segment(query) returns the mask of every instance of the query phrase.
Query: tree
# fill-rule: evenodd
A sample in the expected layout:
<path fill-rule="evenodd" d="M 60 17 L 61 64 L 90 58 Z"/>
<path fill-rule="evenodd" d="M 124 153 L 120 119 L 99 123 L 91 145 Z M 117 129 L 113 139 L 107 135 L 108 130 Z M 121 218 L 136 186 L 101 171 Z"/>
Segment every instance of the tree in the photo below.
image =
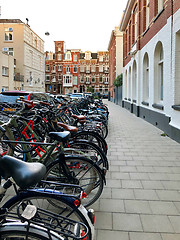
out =
<path fill-rule="evenodd" d="M 121 74 L 117 76 L 113 83 L 114 86 L 117 87 L 122 86 L 123 82 L 123 75 L 121 72 Z"/>

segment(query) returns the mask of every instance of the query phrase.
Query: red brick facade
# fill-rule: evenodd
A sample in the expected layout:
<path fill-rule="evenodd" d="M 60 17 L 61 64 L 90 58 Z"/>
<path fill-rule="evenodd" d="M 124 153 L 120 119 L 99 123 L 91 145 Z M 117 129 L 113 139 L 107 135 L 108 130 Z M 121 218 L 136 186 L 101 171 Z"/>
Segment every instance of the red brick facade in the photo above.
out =
<path fill-rule="evenodd" d="M 46 82 L 46 91 L 55 94 L 64 94 L 78 92 L 85 92 L 89 91 L 98 92 L 104 93 L 109 91 L 109 52 L 105 51 L 93 53 L 87 51 L 82 53 L 80 50 L 74 50 L 72 49 L 64 51 L 64 41 L 55 41 L 55 53 L 46 53 L 46 58 L 45 62 L 46 70 L 45 68 Z"/>
<path fill-rule="evenodd" d="M 131 58 L 131 51 L 134 45 L 136 45 L 136 51 L 140 50 L 166 25 L 168 18 L 172 15 L 179 9 L 180 5 L 180 0 L 162 0 L 162 7 L 158 5 L 158 0 L 149 0 L 149 6 L 147 0 L 137 0 L 131 1 L 129 0 L 130 6 L 128 3 L 125 11 L 129 11 L 130 15 L 126 16 L 125 20 L 125 16 L 121 23 L 120 29 L 124 32 L 123 37 L 123 66 L 127 65 Z M 147 28 L 146 24 L 146 18 L 147 4 L 149 8 L 149 24 Z M 135 14 L 137 10 L 137 39 L 135 39 Z"/>

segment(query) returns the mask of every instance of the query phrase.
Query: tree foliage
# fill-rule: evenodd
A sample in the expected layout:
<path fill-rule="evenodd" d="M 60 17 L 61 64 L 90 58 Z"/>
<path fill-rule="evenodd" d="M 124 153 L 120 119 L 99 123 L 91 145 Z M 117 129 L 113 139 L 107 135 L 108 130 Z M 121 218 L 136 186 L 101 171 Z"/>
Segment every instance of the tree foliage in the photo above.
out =
<path fill-rule="evenodd" d="M 113 83 L 114 86 L 117 87 L 122 86 L 123 82 L 123 75 L 121 72 L 121 74 L 117 76 Z"/>

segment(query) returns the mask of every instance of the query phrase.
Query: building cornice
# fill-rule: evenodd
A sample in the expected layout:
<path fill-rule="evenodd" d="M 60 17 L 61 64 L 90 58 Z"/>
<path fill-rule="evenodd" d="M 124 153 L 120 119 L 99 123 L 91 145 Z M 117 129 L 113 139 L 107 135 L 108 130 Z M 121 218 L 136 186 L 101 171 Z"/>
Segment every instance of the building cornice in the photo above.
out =
<path fill-rule="evenodd" d="M 120 23 L 120 31 L 125 31 L 127 25 L 131 15 L 131 11 L 133 6 L 135 2 L 135 0 L 128 0 L 126 7 L 124 11 L 124 13 L 122 19 Z"/>

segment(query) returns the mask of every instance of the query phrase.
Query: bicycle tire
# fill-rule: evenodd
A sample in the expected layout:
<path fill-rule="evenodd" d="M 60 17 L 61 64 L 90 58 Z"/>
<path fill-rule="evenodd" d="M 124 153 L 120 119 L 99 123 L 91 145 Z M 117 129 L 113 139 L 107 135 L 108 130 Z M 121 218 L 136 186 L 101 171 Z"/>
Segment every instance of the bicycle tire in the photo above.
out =
<path fill-rule="evenodd" d="M 73 139 L 84 139 L 94 143 L 99 147 L 100 147 L 103 152 L 106 156 L 107 152 L 108 147 L 107 144 L 105 140 L 98 132 L 90 131 L 82 130 L 84 131 L 80 131 L 76 133 L 73 137 Z"/>
<path fill-rule="evenodd" d="M 2 207 L 8 209 L 9 214 L 11 212 L 16 213 L 17 211 L 17 207 L 19 203 L 23 203 L 23 207 L 29 204 L 32 204 L 39 208 L 47 210 L 53 213 L 58 214 L 62 216 L 67 217 L 72 219 L 83 223 L 87 226 L 89 231 L 87 236 L 87 240 L 91 240 L 92 238 L 91 228 L 89 223 L 88 221 L 83 214 L 82 207 L 77 208 L 72 202 L 66 200 L 68 199 L 54 194 L 49 194 L 41 192 L 37 192 L 25 190 L 25 191 L 20 192 L 15 196 L 7 201 Z"/>
<path fill-rule="evenodd" d="M 28 233 L 28 239 L 27 236 L 27 224 L 23 223 L 16 222 L 14 223 L 10 223 L 4 224 L 1 226 L 0 227 L 0 239 L 3 240 L 28 240 L 49 240 L 49 235 L 45 232 L 39 227 L 33 226 L 29 226 Z M 51 236 L 51 240 L 58 240 L 62 239 L 63 240 L 63 238 Z"/>
<path fill-rule="evenodd" d="M 47 166 L 46 165 L 47 171 L 47 172 L 44 178 L 46 180 L 50 181 L 63 183 L 76 184 L 80 186 L 84 191 L 87 195 L 87 198 L 83 199 L 82 200 L 82 204 L 84 207 L 88 207 L 94 203 L 100 196 L 102 193 L 104 185 L 104 180 L 102 172 L 100 168 L 94 163 L 90 160 L 84 157 L 80 156 L 74 156 L 68 155 L 70 156 L 65 156 L 66 165 L 68 166 L 71 171 L 71 173 L 74 178 L 78 180 L 78 182 L 74 182 L 69 180 L 64 174 L 62 170 L 62 164 L 60 160 L 58 159 L 52 162 Z"/>
<path fill-rule="evenodd" d="M 84 140 L 76 140 L 76 139 L 73 141 L 71 141 L 68 143 L 70 148 L 76 149 L 81 151 L 84 155 L 86 157 L 90 159 L 98 165 L 101 169 L 106 168 L 108 171 L 109 167 L 108 160 L 106 156 L 99 147 L 95 144 L 91 142 Z M 65 149 L 65 153 L 66 151 L 68 149 Z"/>

